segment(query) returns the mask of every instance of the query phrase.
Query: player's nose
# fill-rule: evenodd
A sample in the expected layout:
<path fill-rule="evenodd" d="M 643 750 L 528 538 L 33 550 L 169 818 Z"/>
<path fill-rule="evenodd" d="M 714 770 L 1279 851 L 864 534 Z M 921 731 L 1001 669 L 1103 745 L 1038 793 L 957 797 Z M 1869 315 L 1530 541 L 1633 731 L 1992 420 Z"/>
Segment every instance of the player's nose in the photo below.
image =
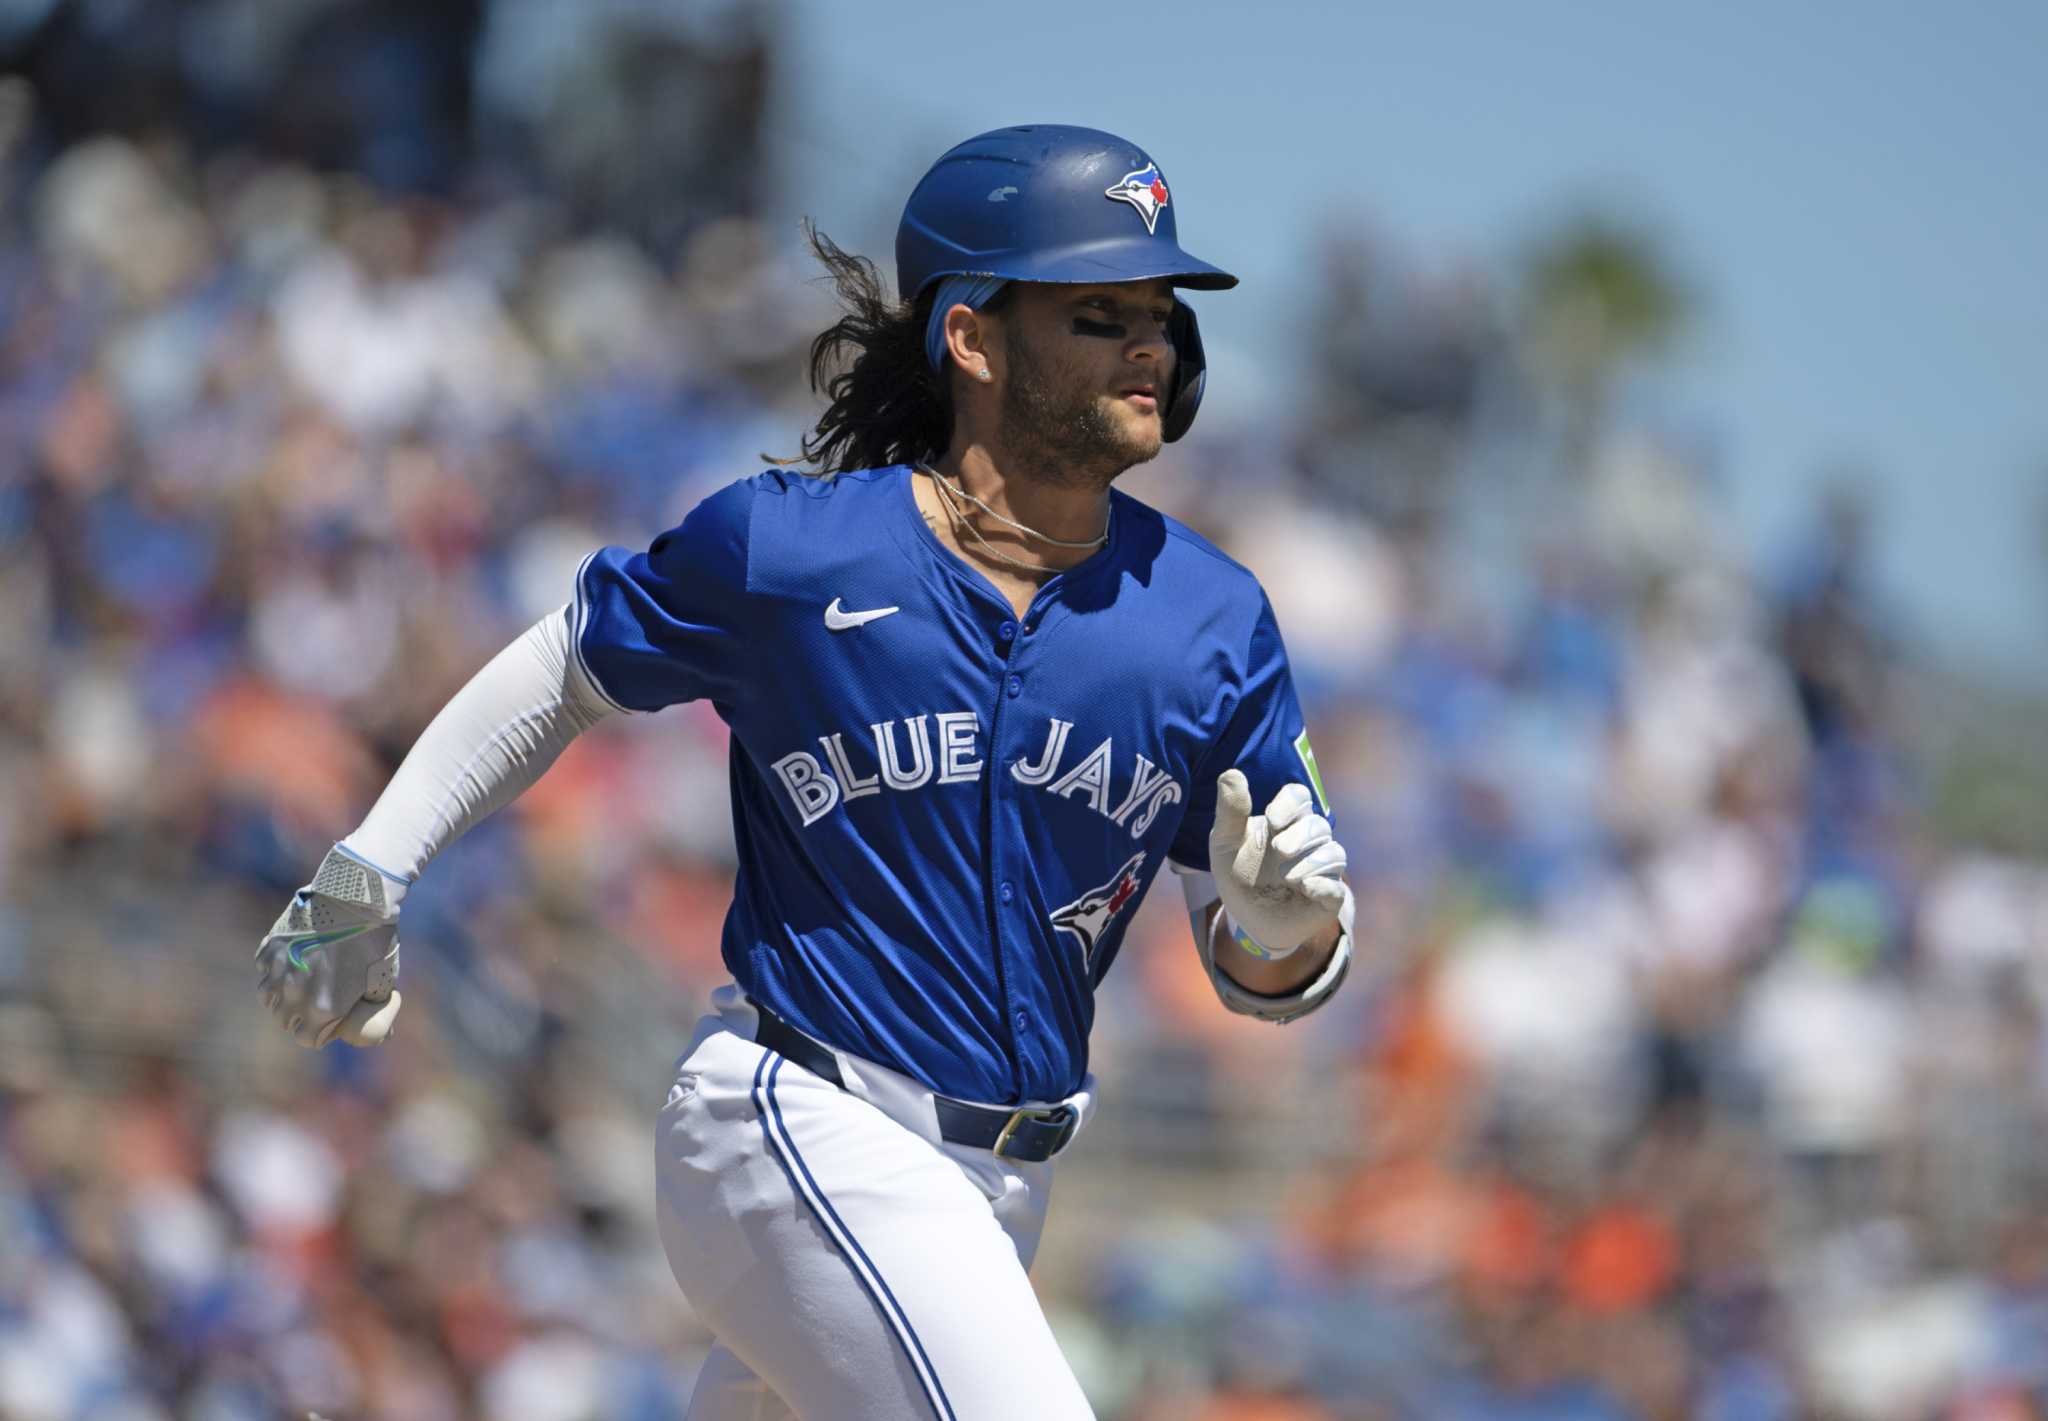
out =
<path fill-rule="evenodd" d="M 1148 374 L 1162 379 L 1171 369 L 1175 353 L 1171 341 L 1162 325 L 1145 317 L 1133 328 L 1124 353 L 1127 360 L 1143 368 Z"/>
<path fill-rule="evenodd" d="M 1131 339 L 1127 350 L 1135 359 L 1140 357 L 1163 362 L 1172 355 L 1173 349 L 1166 325 L 1148 314 L 1139 318 L 1131 328 Z"/>

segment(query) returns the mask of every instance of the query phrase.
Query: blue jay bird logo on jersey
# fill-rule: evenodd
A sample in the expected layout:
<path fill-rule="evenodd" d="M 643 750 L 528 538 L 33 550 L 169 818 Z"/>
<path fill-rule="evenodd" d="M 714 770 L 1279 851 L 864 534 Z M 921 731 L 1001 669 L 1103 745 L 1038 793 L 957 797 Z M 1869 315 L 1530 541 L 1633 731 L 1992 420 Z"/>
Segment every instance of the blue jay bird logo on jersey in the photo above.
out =
<path fill-rule="evenodd" d="M 1054 912 L 1050 918 L 1056 929 L 1073 934 L 1081 943 L 1085 963 L 1091 962 L 1093 952 L 1117 917 L 1138 895 L 1141 885 L 1140 870 L 1146 859 L 1146 852 L 1140 851 L 1132 856 L 1108 881 Z"/>
<path fill-rule="evenodd" d="M 1149 164 L 1143 168 L 1127 174 L 1115 185 L 1105 190 L 1105 197 L 1127 203 L 1136 209 L 1143 218 L 1149 234 L 1155 233 L 1158 213 L 1169 204 L 1169 191 L 1155 164 Z"/>

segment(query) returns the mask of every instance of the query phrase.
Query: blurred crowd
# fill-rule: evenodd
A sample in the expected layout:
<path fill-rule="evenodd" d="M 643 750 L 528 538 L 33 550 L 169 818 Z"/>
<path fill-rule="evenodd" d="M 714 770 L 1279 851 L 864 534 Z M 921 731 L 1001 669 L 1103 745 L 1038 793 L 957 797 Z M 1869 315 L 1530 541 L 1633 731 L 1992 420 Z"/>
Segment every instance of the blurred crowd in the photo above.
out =
<path fill-rule="evenodd" d="M 705 1344 L 652 1235 L 649 1120 L 669 1061 L 712 986 L 732 864 L 723 727 L 704 706 L 601 725 L 518 804 L 449 851 L 407 900 L 406 1018 L 383 1051 L 297 1053 L 248 990 L 254 941 L 331 842 L 354 826 L 427 718 L 486 658 L 565 597 L 576 561 L 602 542 L 644 543 L 707 492 L 793 449 L 812 411 L 801 359 L 830 311 L 791 241 L 760 223 L 735 177 L 706 176 L 707 209 L 590 220 L 598 199 L 519 181 L 412 182 L 439 154 L 366 142 L 363 161 L 251 151 L 178 127 L 54 137 L 29 84 L 0 80 L 0 1416 L 223 1420 L 295 1414 L 542 1421 L 679 1417 Z M 1314 368 L 1289 407 L 1217 416 L 1130 484 L 1259 571 L 1280 613 L 1357 890 L 1364 965 L 1331 1008 L 1283 1032 L 1226 1016 L 1195 965 L 1177 903 L 1149 902 L 1103 995 L 1096 1067 L 1112 1106 L 1072 1156 L 1073 1201 L 1112 1166 L 1126 1192 L 1055 1208 L 1042 1282 L 1063 1341 L 1104 1417 L 1124 1420 L 2038 1418 L 2048 1416 L 2048 868 L 1993 836 L 1944 834 L 1915 745 L 1916 654 L 1867 581 L 1867 512 L 1838 490 L 1785 559 L 1759 565 L 1725 536 L 1701 456 L 1678 440 L 1607 428 L 1555 471 L 1500 458 L 1542 434 L 1539 388 L 1481 285 L 1329 252 Z M 1100 1247 L 1057 1261 L 1063 1229 Z"/>

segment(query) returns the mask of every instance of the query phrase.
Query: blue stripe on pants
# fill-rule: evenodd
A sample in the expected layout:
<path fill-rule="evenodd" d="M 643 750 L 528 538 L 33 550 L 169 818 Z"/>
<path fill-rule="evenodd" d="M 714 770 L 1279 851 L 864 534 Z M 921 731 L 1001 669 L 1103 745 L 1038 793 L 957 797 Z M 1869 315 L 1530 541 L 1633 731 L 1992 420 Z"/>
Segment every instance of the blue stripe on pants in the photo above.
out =
<path fill-rule="evenodd" d="M 890 1325 L 926 1392 L 935 1414 L 943 1421 L 957 1421 L 936 1371 L 902 1308 L 878 1270 L 820 1188 L 796 1146 L 783 1115 L 773 1087 L 785 1060 L 765 1048 L 753 1081 L 753 1098 L 769 1143 L 790 1181 L 793 1191 L 804 1200 L 847 1260 L 855 1275 Z"/>

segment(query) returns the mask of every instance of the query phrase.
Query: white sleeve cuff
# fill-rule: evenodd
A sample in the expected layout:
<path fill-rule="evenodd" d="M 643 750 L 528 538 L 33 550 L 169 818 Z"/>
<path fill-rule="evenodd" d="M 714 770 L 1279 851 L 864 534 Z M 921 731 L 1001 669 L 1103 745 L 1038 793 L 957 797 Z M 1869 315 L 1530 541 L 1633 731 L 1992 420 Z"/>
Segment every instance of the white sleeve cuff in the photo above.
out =
<path fill-rule="evenodd" d="M 573 605 L 546 616 L 496 656 L 448 702 L 420 736 L 360 827 L 339 844 L 343 852 L 400 883 L 410 883 L 439 851 L 536 782 L 574 738 L 614 709 L 594 687 L 572 651 Z"/>
<path fill-rule="evenodd" d="M 1350 969 L 1355 901 L 1347 885 L 1339 917 L 1340 934 L 1333 955 L 1315 979 L 1296 992 L 1278 997 L 1249 991 L 1216 964 L 1214 931 L 1204 921 L 1207 907 L 1220 899 L 1211 874 L 1172 866 L 1180 876 L 1200 960 L 1221 1002 L 1232 1012 L 1282 1024 L 1303 1017 L 1324 1004 L 1338 989 Z M 1219 911 L 1217 923 L 1220 927 L 1224 915 Z"/>

